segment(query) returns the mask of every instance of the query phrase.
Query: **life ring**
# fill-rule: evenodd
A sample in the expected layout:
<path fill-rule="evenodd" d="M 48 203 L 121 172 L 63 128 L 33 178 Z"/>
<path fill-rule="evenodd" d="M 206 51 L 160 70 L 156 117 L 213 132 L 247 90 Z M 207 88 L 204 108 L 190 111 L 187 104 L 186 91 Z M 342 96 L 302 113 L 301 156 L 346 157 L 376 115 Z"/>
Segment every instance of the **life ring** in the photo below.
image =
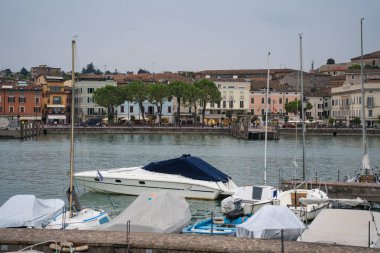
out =
<path fill-rule="evenodd" d="M 72 243 L 64 242 L 60 244 L 54 243 L 49 245 L 49 248 L 53 250 L 55 250 L 61 252 L 79 252 L 88 251 L 88 245 L 83 245 L 74 247 Z"/>

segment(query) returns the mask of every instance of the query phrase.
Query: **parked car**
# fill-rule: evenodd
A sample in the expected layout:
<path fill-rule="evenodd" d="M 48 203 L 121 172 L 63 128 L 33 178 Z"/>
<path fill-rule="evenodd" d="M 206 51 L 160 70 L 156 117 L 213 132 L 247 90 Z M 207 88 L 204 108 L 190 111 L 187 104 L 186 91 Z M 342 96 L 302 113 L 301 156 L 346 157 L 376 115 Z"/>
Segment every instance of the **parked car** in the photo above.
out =
<path fill-rule="evenodd" d="M 101 126 L 103 125 L 102 120 L 102 118 L 91 118 L 81 123 L 82 126 Z"/>

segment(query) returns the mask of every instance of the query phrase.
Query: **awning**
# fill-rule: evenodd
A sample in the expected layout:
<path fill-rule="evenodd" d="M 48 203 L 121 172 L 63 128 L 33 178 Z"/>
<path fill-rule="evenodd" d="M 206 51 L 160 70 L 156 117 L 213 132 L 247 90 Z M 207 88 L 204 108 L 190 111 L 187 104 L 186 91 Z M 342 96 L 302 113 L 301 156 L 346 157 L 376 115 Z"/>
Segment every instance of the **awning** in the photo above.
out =
<path fill-rule="evenodd" d="M 66 120 L 66 116 L 64 115 L 47 115 L 47 118 L 50 119 L 59 119 Z"/>
<path fill-rule="evenodd" d="M 41 120 L 41 116 L 20 116 L 19 120 Z"/>
<path fill-rule="evenodd" d="M 65 105 L 47 105 L 48 108 L 65 108 Z"/>

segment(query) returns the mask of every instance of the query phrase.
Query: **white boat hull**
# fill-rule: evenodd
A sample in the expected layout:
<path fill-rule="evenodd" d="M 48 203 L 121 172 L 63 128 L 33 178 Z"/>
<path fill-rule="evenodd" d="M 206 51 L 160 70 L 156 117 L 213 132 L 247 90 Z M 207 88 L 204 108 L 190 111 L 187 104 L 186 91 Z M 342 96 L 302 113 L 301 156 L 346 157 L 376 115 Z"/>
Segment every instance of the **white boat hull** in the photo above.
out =
<path fill-rule="evenodd" d="M 46 229 L 53 229 L 84 230 L 106 223 L 110 221 L 110 219 L 108 215 L 105 211 L 101 210 L 95 210 L 86 208 L 73 213 L 73 217 L 69 218 L 69 211 L 65 212 L 62 212 L 55 217 L 46 227 Z"/>
<path fill-rule="evenodd" d="M 142 193 L 153 193 L 161 190 L 165 190 L 186 198 L 203 199 L 215 199 L 219 197 L 219 195 L 232 195 L 237 188 L 234 182 L 230 180 L 228 183 L 197 180 L 190 179 L 183 176 L 149 172 L 144 170 L 139 167 L 133 168 L 104 171 L 101 171 L 102 176 L 102 180 L 100 180 L 95 171 L 84 172 L 75 174 L 75 179 L 78 184 L 83 186 L 88 190 L 94 192 L 111 193 L 131 195 L 139 195 Z"/>

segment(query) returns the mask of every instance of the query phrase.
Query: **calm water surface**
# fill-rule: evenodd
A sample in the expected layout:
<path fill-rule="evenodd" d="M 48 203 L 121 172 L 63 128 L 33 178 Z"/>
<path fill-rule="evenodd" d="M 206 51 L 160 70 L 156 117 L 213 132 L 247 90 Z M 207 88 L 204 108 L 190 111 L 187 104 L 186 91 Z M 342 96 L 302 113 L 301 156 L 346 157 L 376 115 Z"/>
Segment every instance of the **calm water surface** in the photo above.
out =
<path fill-rule="evenodd" d="M 132 135 L 112 134 L 78 134 L 75 138 L 75 171 L 126 167 L 144 165 L 154 160 L 169 159 L 185 154 L 190 154 L 201 158 L 232 177 L 239 186 L 247 184 L 262 184 L 264 177 L 264 142 L 239 140 L 229 136 L 168 134 L 169 135 L 139 134 Z M 65 191 L 69 182 L 67 174 L 69 170 L 69 135 L 45 135 L 25 140 L 0 140 L 0 205 L 10 197 L 17 194 L 33 194 L 40 198 L 58 198 L 65 199 Z M 330 136 L 312 137 L 307 136 L 306 141 L 306 155 L 307 177 L 320 176 L 322 180 L 337 181 L 339 170 L 341 179 L 346 175 L 352 175 L 361 164 L 362 148 L 361 136 L 346 137 L 342 136 L 334 137 Z M 279 173 L 281 169 L 283 178 L 302 177 L 302 140 L 293 136 L 281 136 L 279 141 L 268 141 L 267 156 L 267 184 L 277 186 L 279 181 Z M 121 195 L 109 195 L 86 192 L 78 185 L 81 201 L 84 206 L 104 208 L 112 215 L 118 214 L 133 201 L 136 197 Z M 220 201 L 188 200 L 194 220 L 210 215 L 211 211 L 220 213 Z M 373 137 L 369 136 L 369 150 L 372 163 L 380 168 L 380 137 Z"/>

